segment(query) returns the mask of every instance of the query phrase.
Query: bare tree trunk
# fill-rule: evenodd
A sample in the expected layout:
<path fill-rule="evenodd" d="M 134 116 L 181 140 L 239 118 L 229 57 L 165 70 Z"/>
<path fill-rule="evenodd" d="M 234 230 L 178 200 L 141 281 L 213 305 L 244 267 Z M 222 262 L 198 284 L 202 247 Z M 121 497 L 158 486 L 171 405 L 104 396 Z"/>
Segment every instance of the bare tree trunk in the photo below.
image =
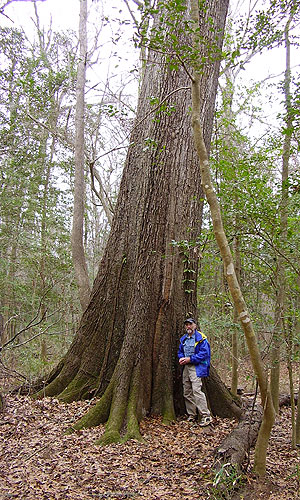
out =
<path fill-rule="evenodd" d="M 235 467 L 241 468 L 242 465 L 251 448 L 255 445 L 260 426 L 262 421 L 263 409 L 259 404 L 256 404 L 248 407 L 244 412 L 243 416 L 238 425 L 225 439 L 218 447 L 214 454 L 215 460 L 214 468 L 217 472 L 225 464 L 230 464 Z"/>
<path fill-rule="evenodd" d="M 75 146 L 75 170 L 73 222 L 71 244 L 72 242 L 72 255 L 76 278 L 79 290 L 79 296 L 82 310 L 85 310 L 89 303 L 90 291 L 90 287 L 87 266 L 85 257 L 83 235 L 85 204 L 85 190 L 84 167 L 85 162 L 84 147 L 84 98 L 86 74 L 87 50 L 87 34 L 86 30 L 87 16 L 87 0 L 80 0 L 80 17 L 79 30 L 80 52 L 80 59 L 78 64 L 76 94 L 76 110 L 75 125 L 76 129 Z"/>
<path fill-rule="evenodd" d="M 196 63 L 192 81 L 192 125 L 196 149 L 199 157 L 202 182 L 204 189 L 210 208 L 216 240 L 223 260 L 227 282 L 245 334 L 250 355 L 253 367 L 258 380 L 264 409 L 264 415 L 257 442 L 255 458 L 255 466 L 256 472 L 260 475 L 264 475 L 266 468 L 266 454 L 270 434 L 275 418 L 275 413 L 270 393 L 268 386 L 266 374 L 253 327 L 236 275 L 234 264 L 230 248 L 223 227 L 222 218 L 218 200 L 215 193 L 211 179 L 208 156 L 203 137 L 201 119 L 201 107 L 202 95 L 200 81 L 203 66 L 199 57 Z M 196 27 L 199 23 L 199 12 L 197 0 L 192 0 L 191 18 Z M 200 50 L 201 45 L 197 31 L 194 31 L 194 51 Z"/>
<path fill-rule="evenodd" d="M 291 364 L 292 349 L 290 340 L 290 336 L 285 324 L 286 294 L 286 281 L 284 263 L 283 257 L 279 254 L 277 258 L 277 276 L 276 305 L 275 326 L 272 353 L 271 384 L 271 389 L 274 407 L 277 412 L 279 411 L 279 392 L 280 370 L 280 347 L 282 343 L 282 338 L 285 337 L 287 348 L 288 366 L 291 394 L 293 400 L 293 382 Z M 288 209 L 289 195 L 288 190 L 289 168 L 291 149 L 291 133 L 293 122 L 291 100 L 291 55 L 289 35 L 290 25 L 293 19 L 295 7 L 291 4 L 290 15 L 285 28 L 286 63 L 284 85 L 286 115 L 285 124 L 285 129 L 283 145 L 281 183 L 281 199 L 279 208 L 280 214 L 280 244 L 285 244 L 287 240 L 288 218 Z M 295 447 L 295 432 L 294 406 L 292 406 L 293 412 L 292 423 L 293 433 L 292 440 Z"/>
<path fill-rule="evenodd" d="M 221 380 L 217 372 L 212 365 L 210 372 L 210 376 L 204 379 L 203 380 L 203 389 L 207 396 L 208 403 L 213 415 L 219 415 L 225 418 L 230 418 L 234 417 L 238 419 L 243 418 L 244 411 L 240 399 L 233 394 L 228 391 L 224 384 Z"/>
<path fill-rule="evenodd" d="M 282 340 L 282 329 L 283 325 L 282 321 L 283 307 L 283 290 L 281 287 L 283 283 L 279 278 L 278 269 L 277 272 L 276 281 L 278 289 L 275 290 L 276 296 L 275 312 L 274 323 L 274 328 L 272 342 L 271 361 L 270 387 L 274 409 L 278 415 L 279 409 L 279 400 L 280 366 L 280 356 Z M 282 261 L 280 265 L 282 267 Z"/>
<path fill-rule="evenodd" d="M 249 401 L 244 409 L 243 414 L 238 425 L 224 440 L 216 450 L 214 454 L 215 458 L 215 464 L 214 468 L 217 472 L 224 464 L 229 464 L 240 469 L 248 456 L 251 448 L 255 445 L 262 420 L 263 414 L 263 407 L 254 400 L 254 401 Z M 279 407 L 288 406 L 295 403 L 289 395 L 281 395 L 279 399 Z"/>
<path fill-rule="evenodd" d="M 300 371 L 298 368 L 298 395 L 297 406 L 296 427 L 296 445 L 300 447 L 300 405 L 299 401 L 300 395 Z M 300 310 L 300 276 L 299 274 L 297 278 L 298 288 L 298 307 Z M 296 323 L 296 335 L 297 333 L 300 337 L 300 319 L 298 316 Z"/>
<path fill-rule="evenodd" d="M 298 393 L 297 408 L 296 427 L 295 433 L 296 435 L 296 445 L 299 446 L 300 446 L 300 406 L 299 402 L 300 394 L 300 376 L 299 378 Z"/>
<path fill-rule="evenodd" d="M 230 166 L 234 173 L 234 183 L 238 182 L 236 167 L 237 162 L 236 145 L 234 141 L 235 134 L 234 125 L 235 117 L 232 109 L 235 86 L 235 78 L 236 76 L 231 67 L 226 67 L 224 72 L 225 80 L 225 85 L 222 91 L 223 100 L 222 101 L 222 106 L 226 124 L 222 133 L 224 142 L 227 152 L 226 154 L 230 163 Z M 236 325 L 238 321 L 238 314 L 234 306 L 233 314 L 234 328 L 233 326 L 231 349 L 231 391 L 235 396 L 237 395 L 238 381 L 238 329 Z M 235 264 L 235 270 L 238 281 L 240 285 L 241 266 L 240 245 L 238 214 L 235 209 L 233 219 L 234 229 L 233 252 Z M 236 194 L 234 194 L 233 200 L 234 208 L 238 202 Z M 224 277 L 224 272 L 222 274 Z"/>
<path fill-rule="evenodd" d="M 231 387 L 231 391 L 236 397 L 238 386 L 238 329 L 236 325 L 239 319 L 238 314 L 235 306 L 234 308 L 234 314 L 233 318 L 234 322 L 234 329 L 232 335 L 232 364 Z M 234 244 L 235 266 L 235 270 L 239 284 L 240 284 L 241 267 L 241 263 L 239 241 L 239 237 L 236 235 L 234 238 Z"/>

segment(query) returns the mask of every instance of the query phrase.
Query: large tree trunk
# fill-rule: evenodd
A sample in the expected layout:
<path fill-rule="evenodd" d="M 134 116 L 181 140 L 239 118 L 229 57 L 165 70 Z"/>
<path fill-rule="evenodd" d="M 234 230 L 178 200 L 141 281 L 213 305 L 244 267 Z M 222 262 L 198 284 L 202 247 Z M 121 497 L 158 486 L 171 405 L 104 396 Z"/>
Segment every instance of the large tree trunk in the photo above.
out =
<path fill-rule="evenodd" d="M 125 417 L 127 421 L 127 437 L 139 437 L 138 422 L 147 412 L 162 413 L 166 422 L 174 417 L 174 407 L 180 408 L 180 379 L 176 353 L 185 317 L 196 313 L 196 277 L 198 258 L 196 241 L 200 231 L 203 196 L 198 162 L 194 147 L 190 123 L 190 110 L 191 102 L 187 74 L 183 69 L 171 70 L 160 53 L 150 51 L 139 98 L 136 124 L 133 130 L 109 240 L 93 288 L 89 305 L 83 315 L 80 326 L 72 345 L 42 393 L 68 401 L 94 395 L 100 396 L 98 403 L 73 427 L 77 429 L 107 421 L 103 443 L 120 439 L 119 432 Z M 219 62 L 215 61 L 209 65 L 200 80 L 204 98 L 201 112 L 203 119 L 206 146 L 209 150 L 219 67 Z M 207 39 L 212 36 L 208 19 L 215 11 L 211 4 L 225 5 L 223 0 L 207 3 L 207 8 L 201 20 L 201 31 Z M 220 47 L 227 9 L 220 9 L 222 15 L 216 21 L 219 47 Z M 150 100 L 154 97 L 157 103 L 164 101 L 165 109 L 151 108 Z M 194 243 L 190 245 L 181 244 L 187 240 Z"/>
<path fill-rule="evenodd" d="M 204 379 L 203 380 L 203 389 L 207 396 L 209 406 L 213 415 L 218 415 L 227 418 L 235 417 L 235 418 L 239 419 L 243 418 L 243 412 L 241 401 L 238 397 L 229 392 L 225 385 L 221 380 L 215 368 L 212 365 L 210 371 L 210 376 Z"/>

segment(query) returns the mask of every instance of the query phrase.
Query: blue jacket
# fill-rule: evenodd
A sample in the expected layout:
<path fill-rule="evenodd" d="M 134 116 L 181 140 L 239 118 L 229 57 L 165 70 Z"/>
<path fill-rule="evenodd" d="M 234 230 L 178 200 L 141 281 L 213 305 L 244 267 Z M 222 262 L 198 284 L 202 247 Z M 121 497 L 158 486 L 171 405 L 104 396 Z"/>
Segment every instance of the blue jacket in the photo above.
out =
<path fill-rule="evenodd" d="M 202 333 L 195 330 L 195 349 L 194 354 L 190 356 L 191 363 L 195 365 L 196 373 L 198 377 L 205 377 L 209 376 L 210 360 L 210 345 L 208 341 L 206 336 Z M 181 337 L 180 342 L 178 353 L 178 359 L 185 357 L 184 350 L 184 344 L 189 334 L 186 334 Z"/>

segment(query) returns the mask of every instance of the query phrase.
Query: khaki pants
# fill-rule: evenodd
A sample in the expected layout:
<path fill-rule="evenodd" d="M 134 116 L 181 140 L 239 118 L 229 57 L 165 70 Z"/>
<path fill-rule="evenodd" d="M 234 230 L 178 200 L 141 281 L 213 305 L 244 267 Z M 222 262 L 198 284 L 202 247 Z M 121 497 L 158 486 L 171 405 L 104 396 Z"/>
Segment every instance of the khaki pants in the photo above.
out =
<path fill-rule="evenodd" d="M 210 416 L 210 412 L 208 408 L 205 394 L 201 391 L 202 385 L 202 381 L 200 377 L 197 377 L 196 372 L 195 365 L 191 364 L 184 365 L 183 374 L 183 391 L 185 402 L 187 412 L 189 416 L 196 416 L 197 412 L 196 413 L 197 408 L 199 413 L 202 417 Z"/>

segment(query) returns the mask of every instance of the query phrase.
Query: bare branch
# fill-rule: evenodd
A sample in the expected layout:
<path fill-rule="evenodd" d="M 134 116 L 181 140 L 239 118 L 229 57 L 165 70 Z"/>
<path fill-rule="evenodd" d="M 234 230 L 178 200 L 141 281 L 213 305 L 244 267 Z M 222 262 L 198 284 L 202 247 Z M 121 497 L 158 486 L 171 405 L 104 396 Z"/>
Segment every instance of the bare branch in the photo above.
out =
<path fill-rule="evenodd" d="M 94 163 L 96 162 L 90 162 L 89 165 L 91 177 L 91 186 L 93 191 L 101 202 L 103 208 L 107 217 L 108 221 L 111 226 L 112 222 L 113 209 L 108 196 L 104 188 L 101 177 L 95 168 Z M 99 184 L 99 191 L 96 189 L 94 180 L 95 176 Z"/>
<path fill-rule="evenodd" d="M 188 69 L 185 63 L 182 58 L 181 58 L 179 54 L 176 54 L 177 57 L 181 64 L 183 68 L 187 74 L 191 81 L 194 81 L 194 78 Z"/>
<path fill-rule="evenodd" d="M 12 377 L 11 373 L 16 375 L 12 375 L 16 378 L 21 378 L 29 382 L 29 381 L 26 376 L 25 376 L 13 369 L 11 369 L 5 366 L 2 360 L 0 358 L 0 365 L 4 371 L 8 372 Z"/>
<path fill-rule="evenodd" d="M 144 4 L 142 1 L 138 0 L 132 0 L 139 8 L 143 8 Z"/>
<path fill-rule="evenodd" d="M 19 2 L 23 1 L 24 2 L 28 2 L 35 3 L 37 1 L 46 1 L 44 0 L 36 0 L 33 2 L 30 0 L 7 0 L 0 8 L 0 14 L 2 14 L 6 16 L 7 17 L 9 17 L 5 14 L 4 13 L 4 9 L 9 5 L 14 2 Z"/>
<path fill-rule="evenodd" d="M 47 328 L 35 335 L 29 339 L 16 345 L 10 347 L 9 349 L 13 349 L 18 348 L 27 344 L 34 340 L 36 338 L 42 335 L 46 334 L 50 336 L 57 335 L 59 335 L 66 332 L 57 332 L 47 333 L 47 330 L 50 330 L 48 329 L 54 325 L 48 325 Z"/>
<path fill-rule="evenodd" d="M 54 130 L 43 123 L 39 121 L 29 113 L 27 111 L 27 116 L 38 125 L 46 130 L 51 133 L 51 135 L 58 138 L 59 139 L 69 147 L 73 152 L 75 147 L 75 146 L 71 139 L 69 139 L 65 134 L 65 136 L 61 134 L 56 130 Z M 68 118 L 69 120 L 69 116 L 68 114 Z"/>
<path fill-rule="evenodd" d="M 257 235 L 271 247 L 277 255 L 283 258 L 292 268 L 297 275 L 300 276 L 300 270 L 286 254 L 277 247 L 274 243 L 272 239 L 266 232 L 266 231 L 260 229 L 257 225 L 255 221 L 250 217 L 250 219 L 252 223 Z"/>
<path fill-rule="evenodd" d="M 13 337 L 0 347 L 0 352 L 6 347 L 10 344 L 20 335 L 25 331 L 26 331 L 40 324 L 45 318 L 47 314 L 47 310 L 44 311 L 40 320 L 36 321 L 40 313 L 42 304 L 44 300 L 44 299 L 47 294 L 49 290 L 47 290 L 41 298 L 39 304 L 38 309 L 35 315 L 26 326 L 16 333 Z"/>
<path fill-rule="evenodd" d="M 128 0 L 124 0 L 125 3 L 132 18 L 134 22 L 135 26 L 138 26 L 139 24 L 130 6 L 129 5 Z M 141 6 L 143 5 L 139 2 L 133 2 L 135 3 L 139 6 Z"/>

